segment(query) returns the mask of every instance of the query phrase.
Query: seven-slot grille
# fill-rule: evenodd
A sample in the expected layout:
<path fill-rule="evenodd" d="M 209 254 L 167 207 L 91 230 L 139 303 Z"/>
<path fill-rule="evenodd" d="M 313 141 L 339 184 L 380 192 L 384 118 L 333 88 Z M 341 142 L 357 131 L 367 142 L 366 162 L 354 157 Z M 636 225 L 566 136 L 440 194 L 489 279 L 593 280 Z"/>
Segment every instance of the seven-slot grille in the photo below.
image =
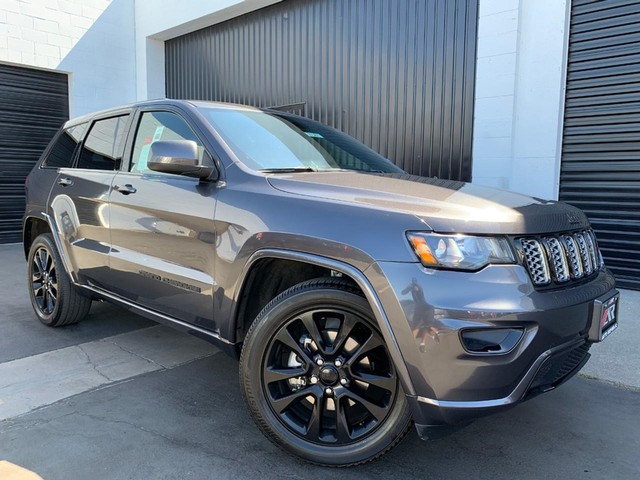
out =
<path fill-rule="evenodd" d="M 519 238 L 525 263 L 533 282 L 536 286 L 545 286 L 554 282 L 560 284 L 590 276 L 604 266 L 603 259 L 597 245 L 592 229 L 579 231 L 538 237 Z"/>

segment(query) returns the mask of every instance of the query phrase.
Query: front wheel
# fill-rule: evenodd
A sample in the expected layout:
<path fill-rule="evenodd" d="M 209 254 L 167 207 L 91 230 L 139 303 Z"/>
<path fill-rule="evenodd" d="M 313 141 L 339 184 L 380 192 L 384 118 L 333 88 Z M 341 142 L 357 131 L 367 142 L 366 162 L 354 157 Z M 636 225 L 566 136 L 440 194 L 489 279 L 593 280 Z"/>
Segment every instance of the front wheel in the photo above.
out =
<path fill-rule="evenodd" d="M 313 463 L 331 466 L 352 466 L 376 459 L 398 444 L 408 431 L 411 421 L 407 403 L 385 343 L 377 327 L 369 304 L 351 283 L 335 278 L 322 278 L 301 283 L 282 293 L 268 304 L 254 321 L 244 342 L 240 364 L 241 386 L 246 403 L 256 423 L 269 439 L 285 450 Z"/>

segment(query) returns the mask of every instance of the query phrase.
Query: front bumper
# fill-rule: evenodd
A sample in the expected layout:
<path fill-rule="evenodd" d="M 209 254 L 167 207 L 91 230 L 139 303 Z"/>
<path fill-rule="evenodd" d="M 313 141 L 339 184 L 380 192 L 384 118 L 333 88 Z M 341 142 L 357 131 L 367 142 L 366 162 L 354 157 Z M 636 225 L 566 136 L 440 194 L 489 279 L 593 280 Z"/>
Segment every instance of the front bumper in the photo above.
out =
<path fill-rule="evenodd" d="M 521 265 L 490 266 L 476 273 L 471 273 L 426 269 L 421 264 L 409 263 L 378 262 L 365 272 L 379 296 L 408 370 L 413 394 L 407 396 L 420 434 L 428 436 L 439 427 L 468 423 L 477 417 L 507 409 L 539 393 L 555 388 L 576 373 L 589 358 L 587 338 L 593 314 L 594 300 L 615 293 L 615 280 L 605 269 L 588 282 L 555 290 L 539 291 L 534 288 L 525 269 Z M 483 328 L 517 328 L 524 332 L 516 346 L 505 353 L 471 352 L 464 348 L 460 332 Z"/>

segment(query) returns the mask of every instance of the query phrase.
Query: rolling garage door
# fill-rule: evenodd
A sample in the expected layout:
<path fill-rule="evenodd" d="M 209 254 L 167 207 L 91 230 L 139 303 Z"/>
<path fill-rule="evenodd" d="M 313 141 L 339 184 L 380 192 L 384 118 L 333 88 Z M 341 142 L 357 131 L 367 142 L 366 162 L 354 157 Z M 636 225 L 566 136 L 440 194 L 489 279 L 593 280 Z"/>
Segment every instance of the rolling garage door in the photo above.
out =
<path fill-rule="evenodd" d="M 608 0 L 596 1 L 574 0 L 572 4 L 560 193 L 560 199 L 582 208 L 588 215 L 596 231 L 605 260 L 616 276 L 619 286 L 640 289 L 640 0 Z"/>
<path fill-rule="evenodd" d="M 168 97 L 225 101 L 262 107 L 292 105 L 295 111 L 341 130 L 357 138 L 411 173 L 460 180 L 471 180 L 471 143 L 477 26 L 477 0 L 288 0 L 166 42 L 166 89 Z"/>
<path fill-rule="evenodd" d="M 21 221 L 24 211 L 24 180 L 57 130 L 68 119 L 69 111 L 67 75 L 58 73 L 0 64 L 0 243 L 17 242 L 21 241 Z"/>

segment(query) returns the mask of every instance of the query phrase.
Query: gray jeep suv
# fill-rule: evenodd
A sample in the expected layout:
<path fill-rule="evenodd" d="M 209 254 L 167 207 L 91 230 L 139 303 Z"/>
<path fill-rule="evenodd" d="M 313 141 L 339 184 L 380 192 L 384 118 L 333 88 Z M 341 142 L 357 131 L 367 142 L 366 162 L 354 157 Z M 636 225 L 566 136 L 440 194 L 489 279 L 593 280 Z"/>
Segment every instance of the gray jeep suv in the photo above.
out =
<path fill-rule="evenodd" d="M 212 342 L 240 360 L 240 387 L 251 415 L 268 438 L 287 451 L 312 462 L 327 465 L 355 465 L 378 457 L 396 445 L 414 423 L 421 438 L 433 438 L 485 414 L 504 410 L 563 383 L 586 363 L 590 346 L 615 330 L 618 295 L 585 214 L 568 205 L 460 182 L 411 176 L 351 137 L 306 118 L 280 112 L 219 103 L 160 100 L 136 104 L 71 120 L 59 131 L 26 181 L 28 199 L 24 225 L 24 248 L 28 263 L 29 293 L 37 318 L 52 328 L 77 322 L 86 317 L 93 299 L 107 300 Z"/>

